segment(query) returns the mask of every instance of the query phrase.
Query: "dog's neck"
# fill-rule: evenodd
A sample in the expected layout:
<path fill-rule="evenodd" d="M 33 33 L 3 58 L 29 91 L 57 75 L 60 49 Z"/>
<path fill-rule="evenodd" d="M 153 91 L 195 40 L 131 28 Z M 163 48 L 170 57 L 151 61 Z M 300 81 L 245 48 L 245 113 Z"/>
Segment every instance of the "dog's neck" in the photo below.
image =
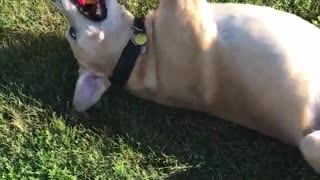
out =
<path fill-rule="evenodd" d="M 145 17 L 135 17 L 133 21 L 132 28 L 132 34 L 126 46 L 123 50 L 121 55 L 117 63 L 113 69 L 112 75 L 108 78 L 113 86 L 122 87 L 124 87 L 129 79 L 137 60 L 141 53 L 145 51 L 147 40 L 144 18 Z"/>
<path fill-rule="evenodd" d="M 139 90 L 146 87 L 149 81 L 149 79 L 154 77 L 154 60 L 153 45 L 152 45 L 154 40 L 153 37 L 153 21 L 154 15 L 155 14 L 151 13 L 144 17 L 145 34 L 147 37 L 147 42 L 144 48 L 144 53 L 140 53 L 136 60 L 136 61 L 128 80 L 124 86 L 124 88 L 130 91 L 134 91 Z M 129 19 L 128 24 L 128 28 L 132 28 L 134 24 L 134 16 L 130 14 L 127 14 Z M 116 61 L 113 66 L 113 70 L 114 70 L 119 62 L 119 60 Z M 133 32 L 132 30 L 128 36 L 128 42 L 129 42 Z M 122 52 L 125 48 L 124 46 Z M 150 82 L 155 82 L 151 80 Z"/>
<path fill-rule="evenodd" d="M 146 31 L 147 41 L 145 49 L 145 52 L 141 54 L 140 55 L 137 60 L 129 79 L 125 87 L 125 89 L 129 90 L 130 92 L 135 94 L 138 93 L 141 95 L 148 92 L 153 89 L 156 88 L 156 63 L 156 59 L 154 53 L 154 41 L 155 41 L 153 33 L 154 29 L 154 17 L 155 17 L 153 13 L 151 13 L 145 16 L 145 25 Z"/>

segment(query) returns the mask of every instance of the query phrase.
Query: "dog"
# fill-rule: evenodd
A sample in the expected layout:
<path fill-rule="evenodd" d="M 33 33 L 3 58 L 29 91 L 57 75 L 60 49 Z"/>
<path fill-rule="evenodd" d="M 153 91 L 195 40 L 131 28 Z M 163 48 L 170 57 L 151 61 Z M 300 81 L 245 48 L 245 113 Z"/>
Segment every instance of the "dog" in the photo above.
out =
<path fill-rule="evenodd" d="M 62 12 L 66 18 L 69 26 L 65 36 L 70 45 L 79 66 L 79 76 L 77 81 L 73 99 L 74 108 L 80 112 L 84 112 L 96 103 L 112 84 L 125 88 L 133 94 L 142 98 L 151 100 L 157 103 L 177 108 L 191 109 L 214 115 L 275 138 L 299 148 L 304 158 L 313 168 L 316 172 L 320 173 L 320 29 L 303 19 L 295 15 L 268 7 L 247 4 L 227 3 L 210 3 L 204 0 L 160 0 L 158 8 L 143 18 L 135 17 L 115 0 L 96 0 L 101 6 L 105 5 L 105 17 L 99 20 L 91 18 L 80 10 L 79 6 L 70 0 L 57 0 Z"/>

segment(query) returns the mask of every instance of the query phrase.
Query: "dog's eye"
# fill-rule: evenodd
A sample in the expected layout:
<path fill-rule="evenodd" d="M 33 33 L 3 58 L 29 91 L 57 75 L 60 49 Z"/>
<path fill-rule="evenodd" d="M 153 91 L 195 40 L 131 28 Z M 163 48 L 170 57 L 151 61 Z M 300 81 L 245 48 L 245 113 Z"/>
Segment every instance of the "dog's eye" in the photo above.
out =
<path fill-rule="evenodd" d="M 69 35 L 74 39 L 76 39 L 76 31 L 74 27 L 70 27 L 69 30 Z"/>

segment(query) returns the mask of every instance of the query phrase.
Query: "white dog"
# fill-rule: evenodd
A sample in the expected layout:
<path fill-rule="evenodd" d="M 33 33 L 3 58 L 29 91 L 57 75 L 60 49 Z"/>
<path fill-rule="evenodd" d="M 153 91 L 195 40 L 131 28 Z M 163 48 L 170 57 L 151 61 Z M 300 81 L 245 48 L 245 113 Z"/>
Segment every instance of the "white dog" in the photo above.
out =
<path fill-rule="evenodd" d="M 197 110 L 212 114 L 255 130 L 267 135 L 275 137 L 285 142 L 299 147 L 304 157 L 316 171 L 320 173 L 320 30 L 308 22 L 294 15 L 266 7 L 229 3 L 223 4 L 215 3 L 211 4 L 203 0 L 160 0 L 159 8 L 145 17 L 145 22 L 136 18 L 135 24 L 133 15 L 129 12 L 115 0 L 96 0 L 100 7 L 104 9 L 105 17 L 96 18 L 85 10 L 71 0 L 61 0 L 60 5 L 63 13 L 67 18 L 69 26 L 66 36 L 80 67 L 79 75 L 74 96 L 74 108 L 79 111 L 84 111 L 96 103 L 112 83 L 123 86 L 137 96 L 155 101 L 160 104 Z"/>

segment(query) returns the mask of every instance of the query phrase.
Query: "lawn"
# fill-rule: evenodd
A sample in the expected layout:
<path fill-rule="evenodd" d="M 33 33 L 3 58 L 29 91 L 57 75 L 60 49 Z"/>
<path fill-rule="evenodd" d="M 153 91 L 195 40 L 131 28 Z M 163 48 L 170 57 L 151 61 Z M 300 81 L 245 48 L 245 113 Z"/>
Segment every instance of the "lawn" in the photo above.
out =
<path fill-rule="evenodd" d="M 320 177 L 305 162 L 297 149 L 228 122 L 196 112 L 173 109 L 134 97 L 126 92 L 113 89 L 106 93 L 102 100 L 85 115 L 75 114 L 71 104 L 77 73 L 77 64 L 63 35 L 67 22 L 49 0 L 0 0 L 0 179 L 191 179 L 309 179 L 320 179 Z M 320 21 L 320 0 L 238 0 L 244 2 L 268 5 L 294 13 L 318 25 Z M 154 0 L 122 0 L 134 13 L 143 13 L 157 6 Z"/>

